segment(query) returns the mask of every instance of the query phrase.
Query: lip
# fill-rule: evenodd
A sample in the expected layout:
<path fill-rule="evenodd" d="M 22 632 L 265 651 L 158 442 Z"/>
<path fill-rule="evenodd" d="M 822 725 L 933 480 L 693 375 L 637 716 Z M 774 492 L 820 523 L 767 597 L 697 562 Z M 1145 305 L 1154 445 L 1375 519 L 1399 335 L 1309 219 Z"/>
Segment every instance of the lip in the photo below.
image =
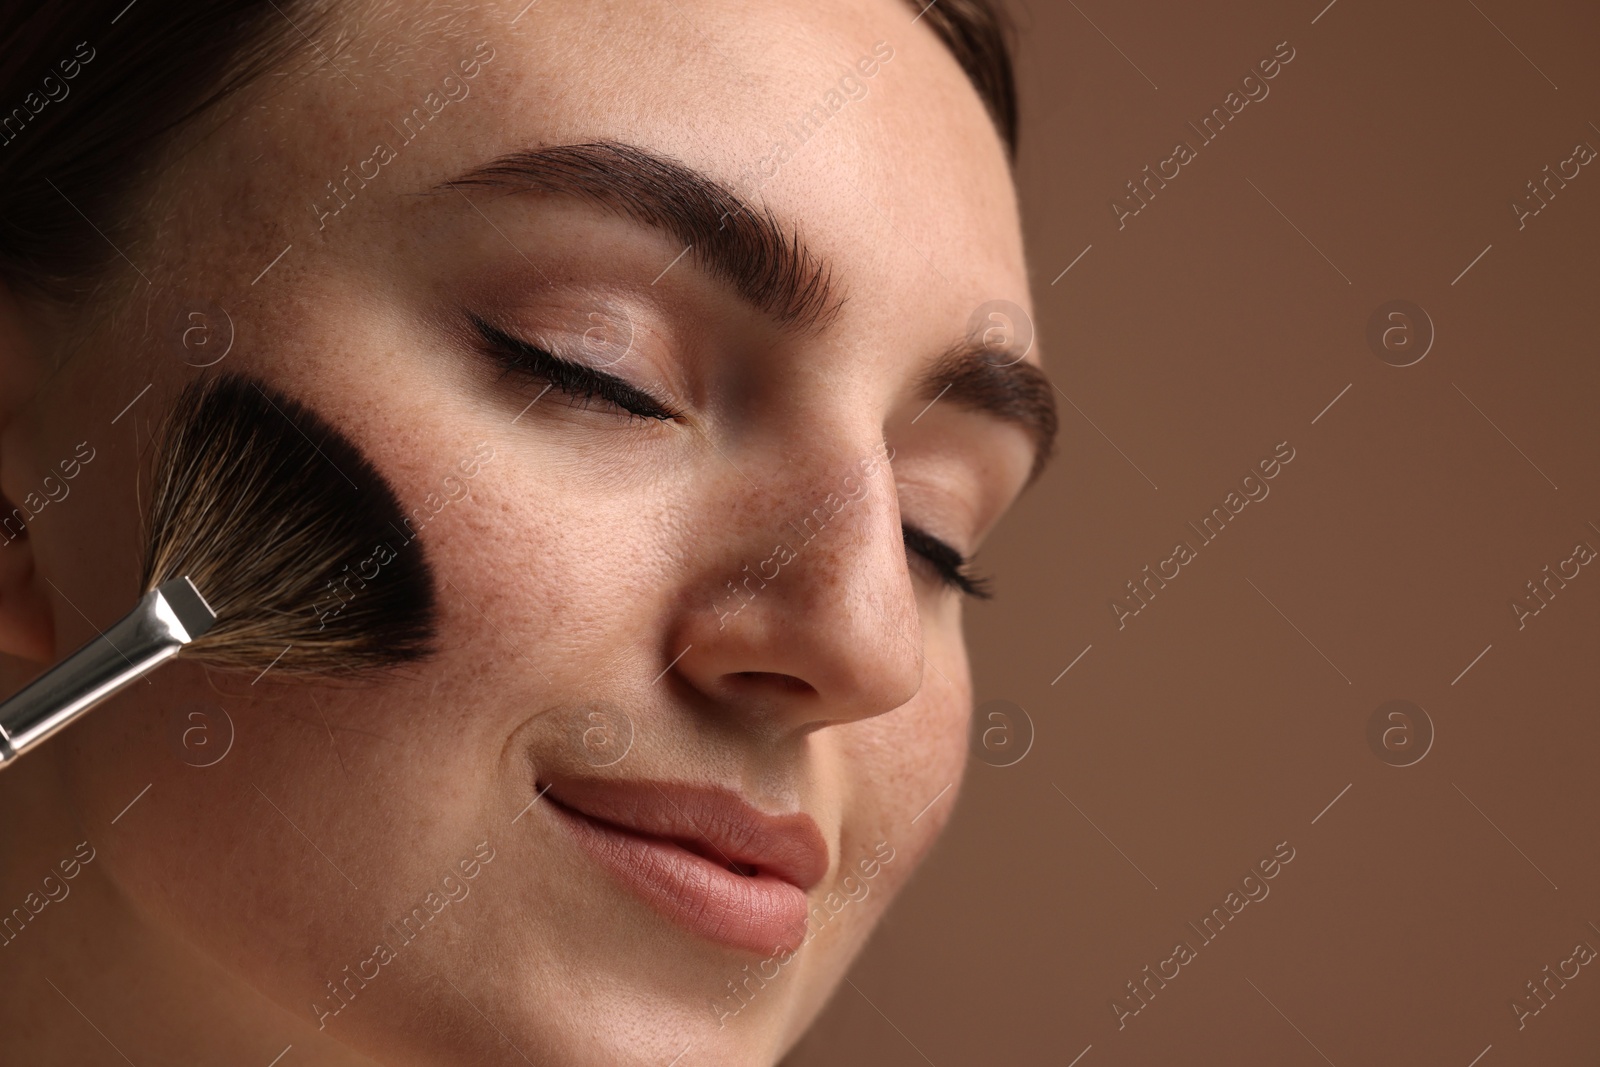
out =
<path fill-rule="evenodd" d="M 807 891 L 821 881 L 830 865 L 827 846 L 813 819 L 804 813 L 775 815 L 761 812 L 733 792 L 715 787 L 648 781 L 627 781 L 573 778 L 546 782 L 545 797 L 556 819 L 596 861 L 655 910 L 702 937 L 732 947 L 761 953 L 793 950 L 803 942 L 808 911 Z"/>

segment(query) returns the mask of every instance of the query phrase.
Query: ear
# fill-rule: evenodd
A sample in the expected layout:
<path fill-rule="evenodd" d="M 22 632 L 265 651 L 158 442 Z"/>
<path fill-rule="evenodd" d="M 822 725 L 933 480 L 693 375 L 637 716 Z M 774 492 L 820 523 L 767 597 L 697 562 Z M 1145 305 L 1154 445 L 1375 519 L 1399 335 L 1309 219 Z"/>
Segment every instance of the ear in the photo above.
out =
<path fill-rule="evenodd" d="M 35 467 L 30 455 L 29 420 L 20 416 L 41 381 L 42 356 L 24 309 L 9 284 L 0 279 L 0 655 L 47 664 L 54 659 L 54 626 L 48 584 L 37 571 L 27 524 L 32 517 L 28 509 L 13 502 L 36 491 L 22 482 Z"/>

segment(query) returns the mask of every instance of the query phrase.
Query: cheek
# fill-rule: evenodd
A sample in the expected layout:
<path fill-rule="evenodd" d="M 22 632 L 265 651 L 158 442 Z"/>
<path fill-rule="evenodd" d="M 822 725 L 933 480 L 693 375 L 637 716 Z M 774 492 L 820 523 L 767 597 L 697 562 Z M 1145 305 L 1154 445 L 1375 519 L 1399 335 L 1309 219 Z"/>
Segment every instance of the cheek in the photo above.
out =
<path fill-rule="evenodd" d="M 85 834 L 101 853 L 93 869 L 108 876 L 158 926 L 175 931 L 300 1015 L 344 965 L 369 955 L 373 944 L 492 829 L 503 830 L 514 778 L 497 772 L 510 734 L 545 698 L 534 662 L 556 674 L 561 632 L 587 625 L 584 607 L 617 602 L 600 594 L 600 576 L 582 574 L 585 542 L 573 531 L 562 542 L 552 529 L 578 519 L 552 507 L 545 519 L 552 530 L 530 529 L 527 511 L 507 513 L 493 487 L 510 465 L 499 450 L 472 481 L 473 495 L 444 505 L 408 550 L 427 552 L 441 605 L 438 654 L 393 675 L 341 684 L 208 671 L 179 660 L 101 707 L 54 742 L 82 814 Z M 472 452 L 473 441 L 448 438 L 448 426 L 414 420 L 415 442 L 343 411 L 361 397 L 325 384 L 290 388 L 312 397 L 358 439 L 390 478 L 404 503 L 418 502 Z M 55 569 L 95 584 L 67 594 L 101 618 L 127 607 L 111 603 L 117 589 L 133 589 L 133 574 L 99 575 L 64 556 Z M 92 545 L 62 544 L 88 562 L 136 558 Z M 131 487 L 134 472 L 116 467 L 126 450 L 105 449 L 106 474 Z M 84 474 L 63 509 L 89 502 L 98 463 Z M 460 903 L 461 913 L 488 915 L 493 897 L 474 895 Z M 400 995 L 368 1001 L 374 1027 L 384 1026 L 377 1004 L 409 1002 Z M 118 504 L 134 537 L 132 496 Z M 408 980 L 389 970 L 384 984 L 398 993 Z M 262 367 L 254 373 L 282 382 L 285 370 Z M 577 574 L 578 591 L 560 580 Z"/>
<path fill-rule="evenodd" d="M 84 811 L 85 833 L 99 851 L 96 865 L 156 923 L 200 945 L 207 954 L 260 982 L 268 994 L 299 1011 L 326 979 L 412 903 L 407 897 L 437 882 L 444 862 L 469 853 L 483 811 L 492 808 L 485 784 L 466 766 L 484 754 L 469 747 L 465 761 L 437 741 L 444 726 L 430 698 L 429 680 L 352 691 L 219 675 L 177 663 L 165 669 L 152 684 L 99 709 L 62 738 L 71 783 Z"/>
<path fill-rule="evenodd" d="M 847 863 L 871 853 L 880 840 L 894 849 L 895 858 L 875 881 L 874 890 L 899 887 L 926 855 L 953 812 L 966 764 L 971 705 L 971 683 L 958 617 L 947 621 L 938 614 L 924 614 L 924 638 L 928 659 L 921 691 L 910 703 L 889 713 L 841 730 L 840 771 L 849 783 L 843 821 L 845 832 L 840 860 Z"/>
<path fill-rule="evenodd" d="M 966 763 L 971 694 L 967 662 L 959 626 L 931 626 L 929 614 L 923 615 L 928 667 L 922 691 L 904 707 L 862 722 L 821 732 L 816 743 L 829 745 L 838 796 L 842 805 L 838 865 L 831 881 L 812 893 L 813 904 L 839 885 L 850 874 L 867 887 L 867 896 L 841 910 L 839 936 L 817 939 L 803 950 L 807 959 L 800 965 L 808 978 L 799 1017 L 811 1018 L 930 849 L 953 812 Z M 880 860 L 875 878 L 863 879 L 859 865 L 864 857 Z M 892 849 L 892 860 L 880 861 Z"/>

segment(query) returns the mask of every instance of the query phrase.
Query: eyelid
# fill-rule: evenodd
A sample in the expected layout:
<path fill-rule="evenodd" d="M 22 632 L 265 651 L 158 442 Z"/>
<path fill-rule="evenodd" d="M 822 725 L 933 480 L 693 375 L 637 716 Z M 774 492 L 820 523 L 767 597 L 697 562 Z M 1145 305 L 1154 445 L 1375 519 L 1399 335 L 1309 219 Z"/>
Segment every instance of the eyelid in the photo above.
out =
<path fill-rule="evenodd" d="M 621 378 L 561 357 L 542 347 L 511 335 L 474 315 L 468 316 L 490 354 L 511 371 L 523 371 L 576 398 L 598 396 L 635 418 L 676 421 L 685 417 L 661 400 Z M 991 578 L 970 571 L 970 561 L 951 545 L 912 524 L 902 524 L 902 536 L 907 549 L 917 554 L 934 572 L 940 585 L 977 599 L 992 599 Z"/>
<path fill-rule="evenodd" d="M 902 524 L 903 539 L 908 550 L 917 553 L 935 572 L 943 585 L 977 599 L 991 599 L 994 595 L 989 577 L 970 572 L 970 562 L 950 545 L 911 524 Z"/>
<path fill-rule="evenodd" d="M 562 357 L 541 346 L 513 335 L 470 313 L 469 318 L 490 356 L 509 370 L 532 375 L 576 399 L 600 398 L 633 417 L 661 421 L 680 421 L 684 415 L 659 398 L 620 377 Z"/>

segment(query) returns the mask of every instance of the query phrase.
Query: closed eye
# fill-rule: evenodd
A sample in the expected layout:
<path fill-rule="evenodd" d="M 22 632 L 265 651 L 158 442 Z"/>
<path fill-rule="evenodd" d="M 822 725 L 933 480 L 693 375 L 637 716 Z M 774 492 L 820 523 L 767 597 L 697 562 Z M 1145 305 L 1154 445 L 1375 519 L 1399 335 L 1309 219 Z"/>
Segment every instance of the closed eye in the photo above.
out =
<path fill-rule="evenodd" d="M 622 378 L 558 356 L 546 349 L 510 334 L 474 315 L 469 317 L 488 356 L 509 373 L 542 382 L 566 395 L 575 407 L 587 408 L 597 400 L 632 418 L 679 422 L 684 416 L 665 402 Z"/>
<path fill-rule="evenodd" d="M 931 570 L 941 584 L 977 599 L 989 599 L 993 598 L 992 579 L 971 572 L 969 561 L 950 545 L 911 525 L 902 525 L 903 539 L 908 552 L 915 552 Z"/>
<path fill-rule="evenodd" d="M 517 374 L 561 391 L 577 406 L 586 408 L 596 399 L 631 418 L 665 421 L 680 421 L 684 416 L 663 401 L 619 377 L 558 356 L 548 350 L 510 334 L 472 314 L 470 320 L 488 355 L 509 374 Z M 949 544 L 908 523 L 901 528 L 907 551 L 916 555 L 941 585 L 977 599 L 992 599 L 991 578 L 971 572 L 969 561 Z"/>

